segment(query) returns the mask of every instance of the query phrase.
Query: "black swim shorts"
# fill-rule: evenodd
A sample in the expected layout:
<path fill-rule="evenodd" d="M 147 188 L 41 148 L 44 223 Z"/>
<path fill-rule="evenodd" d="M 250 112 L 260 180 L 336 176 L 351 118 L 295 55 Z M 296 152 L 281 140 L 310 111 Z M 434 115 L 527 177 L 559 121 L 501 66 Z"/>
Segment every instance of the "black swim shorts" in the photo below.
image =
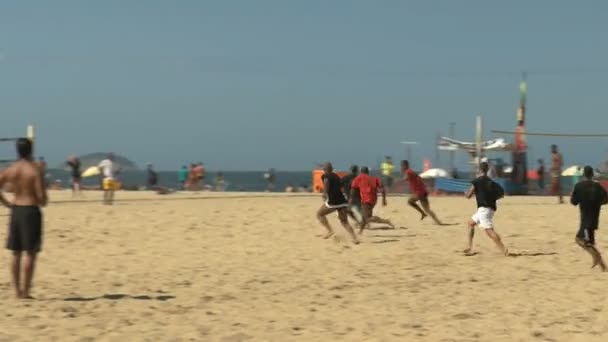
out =
<path fill-rule="evenodd" d="M 9 226 L 9 231 L 6 248 L 13 251 L 31 251 L 38 252 L 41 250 L 42 240 L 42 214 L 38 206 L 13 206 Z"/>

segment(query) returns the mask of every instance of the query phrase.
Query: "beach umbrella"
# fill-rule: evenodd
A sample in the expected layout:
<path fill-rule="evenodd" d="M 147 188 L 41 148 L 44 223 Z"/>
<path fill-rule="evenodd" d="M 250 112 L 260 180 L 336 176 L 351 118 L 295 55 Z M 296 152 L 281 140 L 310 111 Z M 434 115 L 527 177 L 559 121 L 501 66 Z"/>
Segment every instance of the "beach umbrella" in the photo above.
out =
<path fill-rule="evenodd" d="M 449 175 L 447 171 L 442 169 L 436 168 L 432 168 L 420 174 L 420 177 L 423 178 L 427 179 L 432 178 L 447 178 Z"/>
<path fill-rule="evenodd" d="M 582 176 L 582 169 L 581 167 L 577 165 L 574 165 L 567 168 L 562 172 L 561 176 Z"/>

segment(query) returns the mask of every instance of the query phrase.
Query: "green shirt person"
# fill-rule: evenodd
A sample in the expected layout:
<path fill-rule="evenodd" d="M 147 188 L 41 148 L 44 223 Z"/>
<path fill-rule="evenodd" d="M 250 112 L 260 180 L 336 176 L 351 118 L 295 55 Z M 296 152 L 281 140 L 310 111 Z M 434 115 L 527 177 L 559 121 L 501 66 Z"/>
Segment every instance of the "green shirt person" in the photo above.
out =
<path fill-rule="evenodd" d="M 390 156 L 386 156 L 384 161 L 382 162 L 381 167 L 383 185 L 387 190 L 391 188 L 393 183 L 393 179 L 394 165 Z"/>

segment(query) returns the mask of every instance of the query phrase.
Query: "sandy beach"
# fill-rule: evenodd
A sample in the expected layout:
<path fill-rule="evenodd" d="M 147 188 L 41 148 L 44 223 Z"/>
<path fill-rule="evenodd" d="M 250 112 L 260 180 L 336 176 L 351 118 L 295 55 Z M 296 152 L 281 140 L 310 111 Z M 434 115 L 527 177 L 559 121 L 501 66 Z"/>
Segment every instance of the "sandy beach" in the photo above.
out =
<path fill-rule="evenodd" d="M 401 228 L 392 230 L 380 226 L 365 233 L 361 245 L 353 246 L 333 215 L 331 219 L 338 237 L 322 241 L 323 230 L 313 215 L 322 202 L 318 196 L 218 193 L 159 195 L 141 192 L 118 192 L 115 207 L 102 206 L 97 200 L 101 194 L 88 191 L 86 200 L 71 201 L 70 191 L 51 192 L 52 203 L 45 210 L 45 238 L 34 285 L 35 301 L 15 301 L 9 281 L 9 252 L 0 261 L 0 341 L 16 341 L 356 341 L 605 341 L 608 337 L 608 275 L 590 268 L 591 258 L 572 242 L 578 223 L 578 209 L 568 205 L 555 205 L 555 198 L 517 197 L 503 199 L 496 217 L 497 229 L 512 252 L 519 256 L 505 258 L 499 254 L 484 233 L 479 230 L 475 240 L 476 256 L 462 256 L 465 239 L 464 223 L 473 212 L 475 204 L 462 198 L 432 198 L 431 204 L 442 220 L 455 225 L 437 227 L 428 220 L 421 222 L 417 214 L 406 206 L 404 197 L 389 197 L 389 206 L 377 210 L 380 215 L 391 219 Z M 604 215 L 598 235 L 598 246 L 608 256 L 608 221 Z M 0 226 L 7 226 L 7 209 L 0 209 Z"/>

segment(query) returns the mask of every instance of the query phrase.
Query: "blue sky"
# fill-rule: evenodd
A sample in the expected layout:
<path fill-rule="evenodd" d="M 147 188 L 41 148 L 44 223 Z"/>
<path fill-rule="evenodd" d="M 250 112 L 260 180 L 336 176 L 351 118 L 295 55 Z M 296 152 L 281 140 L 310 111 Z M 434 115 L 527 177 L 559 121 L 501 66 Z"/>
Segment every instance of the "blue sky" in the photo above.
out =
<path fill-rule="evenodd" d="M 475 115 L 483 114 L 487 129 L 514 129 L 520 71 L 529 70 L 528 131 L 608 133 L 608 1 L 454 1 L 238 0 L 226 1 L 57 1 L 2 1 L 0 9 L 0 137 L 21 134 L 29 122 L 37 125 L 39 150 L 51 163 L 58 163 L 71 152 L 113 151 L 127 156 L 141 164 L 151 160 L 161 169 L 173 169 L 188 161 L 202 161 L 212 170 L 259 170 L 271 167 L 284 170 L 308 170 L 317 162 L 330 159 L 341 169 L 352 163 L 374 165 L 387 153 L 400 160 L 405 155 L 400 140 L 417 141 L 413 161 L 420 166 L 424 157 L 435 160 L 434 138 L 439 130 L 446 135 L 450 121 L 456 122 L 457 139 L 473 140 Z M 531 157 L 548 157 L 548 146 L 553 142 L 561 145 L 567 163 L 598 163 L 608 157 L 608 140 L 531 138 Z M 13 154 L 6 145 L 0 148 L 0 160 Z"/>

